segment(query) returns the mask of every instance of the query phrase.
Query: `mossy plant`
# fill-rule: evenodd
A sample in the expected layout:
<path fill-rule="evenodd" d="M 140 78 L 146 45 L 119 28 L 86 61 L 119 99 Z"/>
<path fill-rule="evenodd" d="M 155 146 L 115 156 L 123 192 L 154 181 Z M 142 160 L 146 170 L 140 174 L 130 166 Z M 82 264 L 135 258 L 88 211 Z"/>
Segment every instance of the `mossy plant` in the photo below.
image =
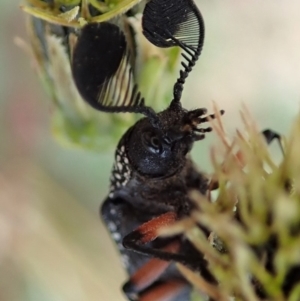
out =
<path fill-rule="evenodd" d="M 244 130 L 238 132 L 231 142 L 226 136 L 220 120 L 213 122 L 213 127 L 219 135 L 222 146 L 211 151 L 211 156 L 215 171 L 213 178 L 219 182 L 219 188 L 214 199 L 210 191 L 205 197 L 195 192 L 192 196 L 198 208 L 187 218 L 170 228 L 163 230 L 163 235 L 172 235 L 176 233 L 183 233 L 204 255 L 208 263 L 209 269 L 215 278 L 217 283 L 209 283 L 202 276 L 179 264 L 179 268 L 195 288 L 211 298 L 210 300 L 227 301 L 231 300 L 250 301 L 266 300 L 279 301 L 300 301 L 300 143 L 300 114 L 295 120 L 291 131 L 287 138 L 282 137 L 281 142 L 283 149 L 282 160 L 280 164 L 275 163 L 268 146 L 263 136 L 250 118 L 248 113 L 244 110 L 242 114 L 245 126 Z M 207 298 L 195 293 L 192 300 L 207 300 Z M 200 228 L 205 227 L 210 233 L 208 238 Z"/>

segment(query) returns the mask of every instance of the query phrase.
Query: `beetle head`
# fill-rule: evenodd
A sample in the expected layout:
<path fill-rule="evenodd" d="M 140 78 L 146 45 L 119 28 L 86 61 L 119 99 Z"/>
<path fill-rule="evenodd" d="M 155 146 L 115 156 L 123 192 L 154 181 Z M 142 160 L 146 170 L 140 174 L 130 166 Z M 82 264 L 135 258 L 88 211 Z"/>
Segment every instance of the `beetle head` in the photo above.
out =
<path fill-rule="evenodd" d="M 134 170 L 145 176 L 154 177 L 167 177 L 173 174 L 180 169 L 181 169 L 185 162 L 187 153 L 191 150 L 194 142 L 204 138 L 204 133 L 211 131 L 211 128 L 198 128 L 200 124 L 207 121 L 207 117 L 203 117 L 206 113 L 206 109 L 200 109 L 189 111 L 182 108 L 179 102 L 173 103 L 167 109 L 156 115 L 158 117 L 153 120 L 150 117 L 141 119 L 128 131 L 125 146 L 126 152 Z"/>

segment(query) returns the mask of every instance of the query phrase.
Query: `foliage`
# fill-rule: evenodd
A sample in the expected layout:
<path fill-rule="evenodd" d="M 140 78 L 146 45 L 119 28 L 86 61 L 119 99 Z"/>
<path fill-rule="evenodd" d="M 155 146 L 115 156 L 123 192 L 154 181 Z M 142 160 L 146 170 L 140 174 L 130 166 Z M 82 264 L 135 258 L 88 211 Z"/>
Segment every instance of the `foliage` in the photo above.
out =
<path fill-rule="evenodd" d="M 300 188 L 300 142 L 298 138 L 300 134 L 300 114 L 296 119 L 289 137 L 281 141 L 284 152 L 283 158 L 280 164 L 275 163 L 265 141 L 245 111 L 242 115 L 245 126 L 245 134 L 237 133 L 232 142 L 228 142 L 222 125 L 219 120 L 212 125 L 218 133 L 222 143 L 222 153 L 213 148 L 211 155 L 215 170 L 215 178 L 219 183 L 219 189 L 214 202 L 210 194 L 204 197 L 194 192 L 192 196 L 198 208 L 192 215 L 171 228 L 163 231 L 164 235 L 183 233 L 204 255 L 208 263 L 209 269 L 219 284 L 208 283 L 204 278 L 182 266 L 178 266 L 183 274 L 201 291 L 218 301 L 233 300 L 248 301 L 252 300 L 293 301 L 300 300 Z M 207 228 L 210 233 L 208 240 L 204 233 L 198 225 Z M 221 156 L 223 162 L 218 161 Z"/>

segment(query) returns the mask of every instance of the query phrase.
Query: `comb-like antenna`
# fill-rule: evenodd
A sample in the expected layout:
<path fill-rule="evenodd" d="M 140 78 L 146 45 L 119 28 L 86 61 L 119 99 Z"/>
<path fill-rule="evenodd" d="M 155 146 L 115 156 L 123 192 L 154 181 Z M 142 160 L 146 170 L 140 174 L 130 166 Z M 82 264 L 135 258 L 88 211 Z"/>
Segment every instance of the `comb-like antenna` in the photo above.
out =
<path fill-rule="evenodd" d="M 201 52 L 204 40 L 204 22 L 200 12 L 192 0 L 150 0 L 146 5 L 144 11 L 142 23 L 144 35 L 149 41 L 158 47 L 168 47 L 177 46 L 181 47 L 184 52 L 182 55 L 187 62 L 180 62 L 184 69 L 180 71 L 180 76 L 174 86 L 174 98 L 171 105 L 179 105 L 185 80 L 195 64 Z"/>
<path fill-rule="evenodd" d="M 80 94 L 92 107 L 98 110 L 106 112 L 124 112 L 141 113 L 151 118 L 154 123 L 157 118 L 157 116 L 153 109 L 145 106 L 144 99 L 138 89 L 137 84 L 134 83 L 132 68 L 130 64 L 130 55 L 124 34 L 119 27 L 112 23 L 105 22 L 101 23 L 92 23 L 85 25 L 79 37 L 73 53 L 72 66 L 72 71 L 75 83 Z"/>

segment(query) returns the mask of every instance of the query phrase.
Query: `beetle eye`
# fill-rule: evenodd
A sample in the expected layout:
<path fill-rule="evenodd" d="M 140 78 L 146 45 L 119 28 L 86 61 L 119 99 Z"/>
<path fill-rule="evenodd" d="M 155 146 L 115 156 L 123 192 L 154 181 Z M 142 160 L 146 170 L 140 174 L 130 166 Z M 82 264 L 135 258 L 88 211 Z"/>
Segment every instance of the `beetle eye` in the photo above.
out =
<path fill-rule="evenodd" d="M 152 146 L 156 148 L 159 148 L 160 145 L 159 140 L 156 136 L 152 136 L 150 141 Z"/>
<path fill-rule="evenodd" d="M 161 145 L 159 137 L 154 134 L 150 132 L 145 132 L 143 136 L 143 143 L 145 147 L 153 153 L 161 153 L 162 148 Z"/>

